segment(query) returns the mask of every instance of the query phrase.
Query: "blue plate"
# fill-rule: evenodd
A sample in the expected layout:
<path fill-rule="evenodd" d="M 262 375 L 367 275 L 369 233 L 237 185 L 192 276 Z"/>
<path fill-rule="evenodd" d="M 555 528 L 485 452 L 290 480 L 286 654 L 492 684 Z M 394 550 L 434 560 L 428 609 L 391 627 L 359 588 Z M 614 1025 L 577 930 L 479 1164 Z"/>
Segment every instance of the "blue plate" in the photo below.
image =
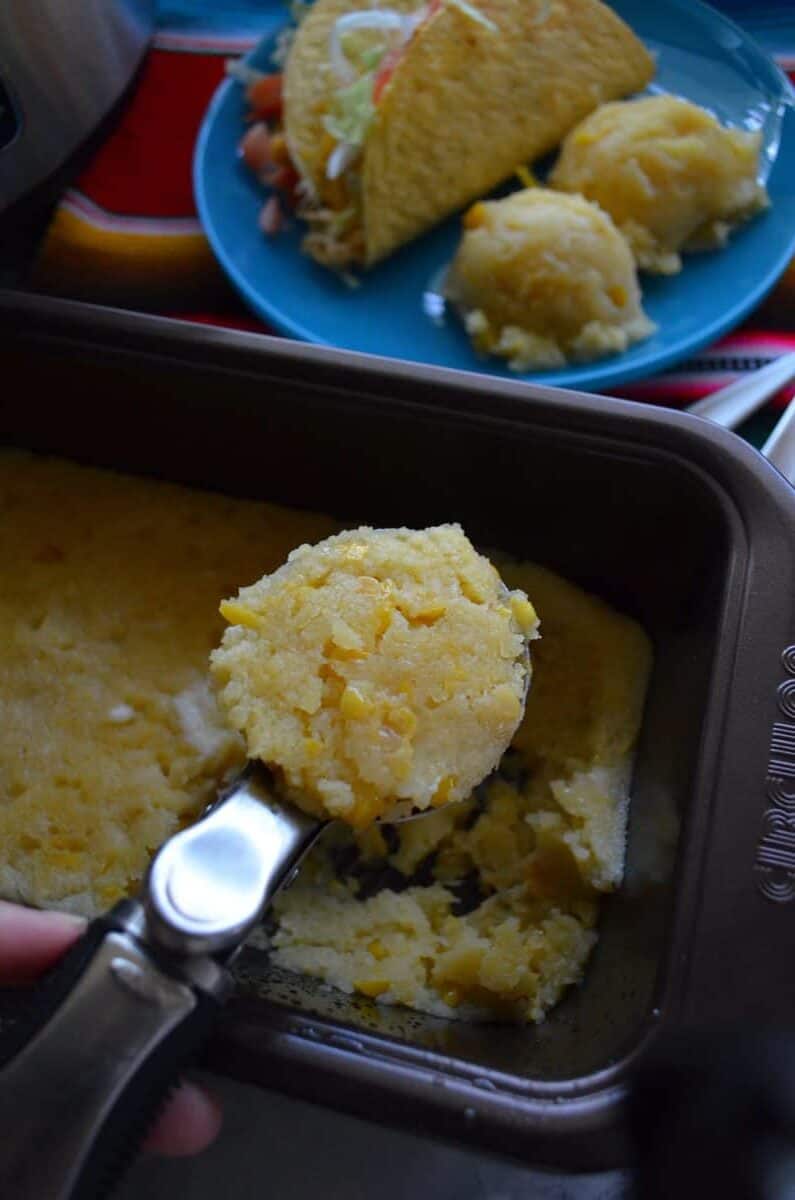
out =
<path fill-rule="evenodd" d="M 774 284 L 795 252 L 795 99 L 785 76 L 742 30 L 723 15 L 693 0 L 613 0 L 613 6 L 659 58 L 653 90 L 671 91 L 712 109 L 725 123 L 763 131 L 761 170 L 772 200 L 772 208 L 735 233 L 726 249 L 688 257 L 682 274 L 671 278 L 642 277 L 645 308 L 658 327 L 657 334 L 626 352 L 592 363 L 523 375 L 518 378 L 587 390 L 603 390 L 637 377 L 648 376 L 688 356 L 736 326 Z M 517 379 L 500 361 L 478 358 L 453 313 L 435 320 L 424 297 L 453 255 L 461 227 L 455 216 L 363 276 L 359 288 L 352 289 L 300 253 L 301 223 L 272 238 L 262 235 L 256 221 L 266 195 L 235 154 L 243 129 L 245 105 L 241 85 L 229 80 L 220 86 L 203 121 L 194 158 L 194 183 L 200 216 L 215 254 L 234 285 L 255 312 L 285 334 L 322 344 Z M 274 34 L 284 22 L 284 9 L 275 3 L 263 12 L 263 40 L 249 58 L 252 65 L 270 71 Z"/>

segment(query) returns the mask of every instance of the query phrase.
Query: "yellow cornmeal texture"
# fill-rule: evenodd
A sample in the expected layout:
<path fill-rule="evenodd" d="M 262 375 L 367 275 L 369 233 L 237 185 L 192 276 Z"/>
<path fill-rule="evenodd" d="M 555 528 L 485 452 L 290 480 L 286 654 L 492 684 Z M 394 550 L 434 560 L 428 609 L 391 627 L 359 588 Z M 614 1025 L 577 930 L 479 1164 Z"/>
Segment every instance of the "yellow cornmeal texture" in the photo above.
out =
<path fill-rule="evenodd" d="M 226 729 L 207 680 L 207 656 L 222 634 L 218 603 L 244 580 L 277 568 L 293 546 L 327 536 L 334 526 L 325 518 L 11 453 L 0 454 L 0 825 L 0 893 L 3 897 L 95 915 L 135 887 L 157 845 L 199 812 L 223 776 L 243 763 L 242 741 Z M 320 847 L 295 886 L 278 901 L 277 959 L 283 964 L 377 999 L 464 1018 L 538 1019 L 581 974 L 595 937 L 599 895 L 617 885 L 621 875 L 629 768 L 649 667 L 650 645 L 638 626 L 541 568 L 503 562 L 491 555 L 507 585 L 532 596 L 542 623 L 543 638 L 533 643 L 534 674 L 523 722 L 497 776 L 472 798 L 407 824 L 358 835 L 360 865 L 413 876 L 420 864 L 434 862 L 430 883 L 355 901 L 355 881 L 337 877 L 333 846 Z M 465 916 L 455 916 L 461 880 L 473 880 L 484 900 Z M 352 836 L 339 826 L 343 853 L 358 852 Z"/>
<path fill-rule="evenodd" d="M 432 884 L 357 900 L 355 876 L 343 880 L 335 867 L 354 847 L 339 844 L 343 833 L 317 849 L 296 884 L 276 900 L 275 959 L 287 968 L 315 975 L 341 989 L 447 1016 L 537 1022 L 581 974 L 597 936 L 595 928 L 600 895 L 617 887 L 622 875 L 631 758 L 639 728 L 651 660 L 650 644 L 639 626 L 542 567 L 501 562 L 493 555 L 507 584 L 531 595 L 540 620 L 541 640 L 533 645 L 534 672 L 525 717 L 499 773 L 470 800 L 393 829 L 387 838 L 380 828 L 358 836 L 360 868 L 391 867 L 409 879 L 421 863 L 432 864 Z M 455 915 L 461 882 L 474 880 L 482 902 L 466 915 Z"/>
<path fill-rule="evenodd" d="M 464 232 L 445 289 L 462 314 L 475 349 L 507 358 L 510 369 L 555 368 L 571 360 L 584 361 L 625 350 L 632 343 L 649 335 L 655 328 L 643 312 L 634 261 L 627 242 L 604 212 L 579 196 L 566 196 L 541 188 L 529 188 L 497 201 L 478 202 L 463 217 Z"/>
<path fill-rule="evenodd" d="M 492 564 L 475 550 L 459 525 L 447 525 L 424 530 L 359 528 L 295 550 L 281 568 L 220 606 L 231 626 L 212 658 L 212 672 L 231 725 L 243 734 L 250 755 L 277 769 L 292 799 L 308 812 L 362 828 L 377 818 L 462 800 L 496 767 L 519 723 L 527 680 L 526 639 L 536 636 L 537 616 L 523 591 L 508 592 Z"/>
<path fill-rule="evenodd" d="M 567 136 L 550 180 L 552 187 L 586 196 L 607 211 L 628 240 L 641 269 L 669 275 L 682 270 L 681 253 L 722 247 L 734 227 L 770 204 L 765 189 L 757 180 L 761 133 L 724 128 L 711 114 L 694 104 L 667 94 L 632 101 L 607 103 L 599 108 Z"/>
<path fill-rule="evenodd" d="M 241 580 L 274 568 L 297 542 L 326 535 L 333 526 L 329 520 L 267 505 L 248 503 L 6 451 L 0 457 L 0 891 L 7 898 L 94 915 L 127 893 L 141 877 L 153 852 L 168 836 L 203 809 L 224 773 L 243 763 L 243 742 L 223 722 L 207 678 L 207 656 L 224 629 L 217 604 Z"/>

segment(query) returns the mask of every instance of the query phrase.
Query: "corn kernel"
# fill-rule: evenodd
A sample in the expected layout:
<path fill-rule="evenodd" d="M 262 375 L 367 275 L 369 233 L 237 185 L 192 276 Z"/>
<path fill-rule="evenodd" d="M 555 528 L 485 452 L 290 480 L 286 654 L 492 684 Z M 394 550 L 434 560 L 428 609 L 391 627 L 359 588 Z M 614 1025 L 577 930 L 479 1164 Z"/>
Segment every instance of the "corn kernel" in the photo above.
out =
<path fill-rule="evenodd" d="M 344 549 L 343 555 L 346 560 L 353 561 L 360 561 L 366 556 L 368 548 L 367 544 L 362 542 L 350 542 Z"/>
<path fill-rule="evenodd" d="M 530 601 L 524 597 L 520 596 L 511 596 L 511 610 L 514 618 L 519 627 L 524 633 L 528 633 L 534 629 L 538 621 L 536 610 Z"/>
<path fill-rule="evenodd" d="M 364 649 L 352 647 L 342 647 L 331 639 L 324 649 L 327 657 L 341 661 L 362 661 L 368 657 L 368 651 Z"/>
<path fill-rule="evenodd" d="M 431 800 L 431 806 L 435 808 L 444 805 L 448 800 L 452 791 L 456 784 L 458 778 L 454 775 L 448 775 L 443 778 L 437 787 Z"/>
<path fill-rule="evenodd" d="M 335 646 L 342 650 L 352 650 L 361 651 L 363 647 L 362 639 L 356 631 L 345 621 L 339 617 L 332 617 L 331 624 L 331 639 Z"/>
<path fill-rule="evenodd" d="M 484 223 L 486 215 L 486 208 L 483 202 L 476 202 L 464 215 L 462 221 L 464 229 L 474 229 L 479 227 Z"/>
<path fill-rule="evenodd" d="M 357 590 L 365 594 L 376 595 L 382 591 L 382 584 L 376 578 L 369 576 L 362 576 L 358 578 L 356 585 Z"/>
<path fill-rule="evenodd" d="M 376 615 L 375 637 L 380 637 L 385 633 L 391 623 L 395 609 L 395 605 L 391 602 L 386 602 L 379 606 Z"/>
<path fill-rule="evenodd" d="M 74 869 L 82 865 L 85 858 L 85 854 L 68 850 L 60 849 L 55 849 L 50 851 L 47 857 L 48 862 L 54 867 L 66 870 Z"/>
<path fill-rule="evenodd" d="M 304 739 L 304 747 L 308 756 L 313 757 L 317 757 L 321 752 L 323 748 L 323 744 L 319 739 L 308 737 Z"/>
<path fill-rule="evenodd" d="M 442 602 L 429 602 L 413 612 L 410 618 L 412 623 L 427 625 L 433 624 L 445 614 L 447 610 L 447 605 Z"/>
<path fill-rule="evenodd" d="M 369 944 L 368 949 L 371 954 L 376 960 L 381 961 L 387 957 L 389 952 L 387 950 L 379 939 L 375 939 Z"/>
<path fill-rule="evenodd" d="M 537 180 L 530 169 L 525 165 L 521 164 L 515 168 L 515 174 L 525 188 L 529 188 L 537 186 Z"/>
<path fill-rule="evenodd" d="M 222 616 L 231 625 L 241 625 L 253 629 L 258 629 L 261 625 L 261 620 L 259 616 L 240 602 L 231 600 L 223 600 L 218 608 Z"/>
<path fill-rule="evenodd" d="M 375 998 L 383 994 L 389 990 L 390 986 L 389 982 L 382 980 L 364 980 L 354 982 L 354 988 L 359 992 L 371 998 Z"/>
<path fill-rule="evenodd" d="M 460 579 L 461 590 L 463 595 L 472 602 L 476 604 L 482 604 L 485 600 L 485 596 L 480 588 L 479 588 L 470 580 L 465 576 Z"/>
<path fill-rule="evenodd" d="M 348 683 L 343 692 L 340 701 L 340 710 L 345 719 L 362 719 L 371 713 L 373 709 L 372 702 L 367 699 L 358 688 Z"/>
<path fill-rule="evenodd" d="M 409 738 L 415 733 L 417 726 L 417 719 L 413 711 L 405 707 L 400 708 L 391 709 L 387 717 L 387 722 L 388 726 L 398 733 Z"/>

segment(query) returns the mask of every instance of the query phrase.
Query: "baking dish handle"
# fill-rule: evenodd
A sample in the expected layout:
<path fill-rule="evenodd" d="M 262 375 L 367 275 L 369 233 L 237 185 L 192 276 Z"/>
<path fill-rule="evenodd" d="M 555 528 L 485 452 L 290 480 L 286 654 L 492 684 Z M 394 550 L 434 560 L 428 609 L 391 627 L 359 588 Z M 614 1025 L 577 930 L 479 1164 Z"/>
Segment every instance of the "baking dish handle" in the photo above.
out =
<path fill-rule="evenodd" d="M 0 1194 L 4 1200 L 97 1200 L 106 1195 L 135 1152 L 180 1072 L 204 1039 L 228 985 L 228 973 L 213 962 L 201 987 L 170 974 L 135 937 L 134 928 L 141 918 L 140 906 L 126 902 L 107 917 L 95 922 L 44 983 L 21 1027 L 12 1032 L 4 1051 L 5 1064 L 0 1071 Z"/>
<path fill-rule="evenodd" d="M 760 518 L 744 592 L 744 603 L 733 656 L 724 666 L 725 715 L 722 731 L 709 734 L 713 745 L 704 745 L 704 762 L 714 762 L 713 778 L 699 789 L 705 801 L 690 814 L 679 896 L 679 935 L 675 939 L 674 984 L 669 1009 L 676 1024 L 691 1028 L 795 1031 L 795 619 L 795 494 L 781 491 L 780 478 L 770 492 L 783 502 Z"/>

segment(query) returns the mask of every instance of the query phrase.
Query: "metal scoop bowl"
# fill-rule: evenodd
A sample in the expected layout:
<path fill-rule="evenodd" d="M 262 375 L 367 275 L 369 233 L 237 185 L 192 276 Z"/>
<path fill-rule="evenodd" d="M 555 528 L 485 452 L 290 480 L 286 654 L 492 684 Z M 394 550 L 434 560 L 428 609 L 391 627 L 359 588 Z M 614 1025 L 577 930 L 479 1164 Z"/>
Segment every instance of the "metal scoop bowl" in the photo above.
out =
<path fill-rule="evenodd" d="M 149 872 L 143 901 L 148 925 L 157 941 L 169 950 L 188 955 L 215 953 L 240 944 L 279 890 L 296 876 L 300 863 L 329 823 L 309 816 L 293 804 L 280 799 L 271 774 L 261 763 L 251 762 L 198 823 L 171 838 L 159 852 Z M 413 808 L 410 800 L 399 800 L 381 821 L 392 824 L 418 819 L 434 810 Z M 517 728 L 523 714 L 531 676 L 528 640 L 523 638 L 524 689 Z"/>

